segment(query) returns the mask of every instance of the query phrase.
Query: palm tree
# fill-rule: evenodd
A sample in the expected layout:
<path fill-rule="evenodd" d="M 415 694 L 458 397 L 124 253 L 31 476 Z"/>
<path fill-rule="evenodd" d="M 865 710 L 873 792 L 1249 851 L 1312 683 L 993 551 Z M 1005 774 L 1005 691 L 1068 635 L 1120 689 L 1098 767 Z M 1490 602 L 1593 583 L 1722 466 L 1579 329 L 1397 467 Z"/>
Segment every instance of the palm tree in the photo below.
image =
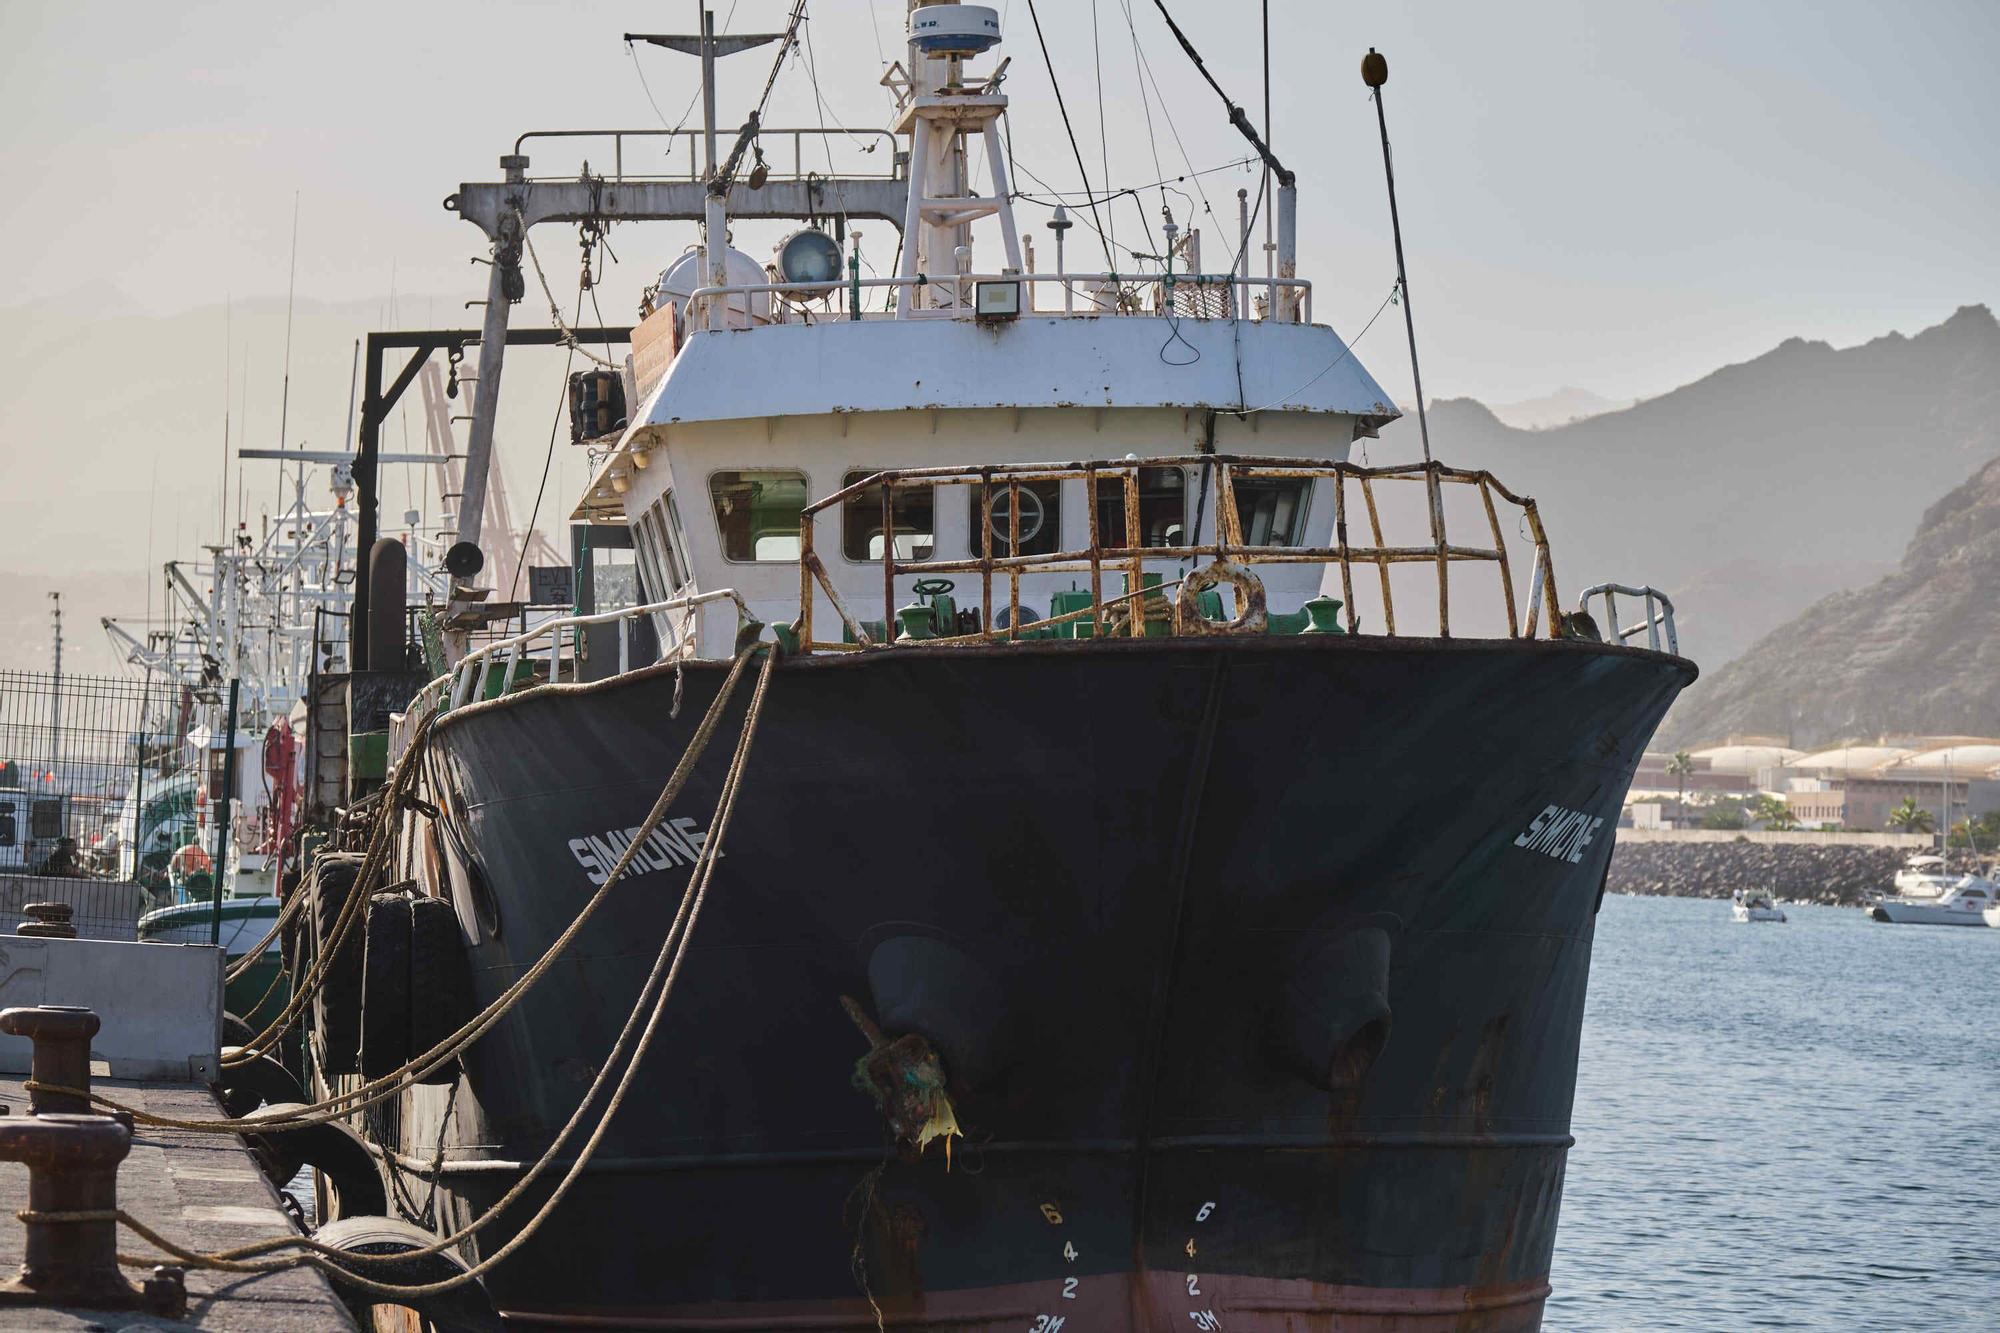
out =
<path fill-rule="evenodd" d="M 1675 825 L 1682 828 L 1685 824 L 1687 779 L 1695 770 L 1694 759 L 1687 750 L 1679 750 L 1674 753 L 1666 767 L 1666 772 L 1678 779 L 1678 788 Z"/>
<path fill-rule="evenodd" d="M 1991 813 L 1975 818 L 1970 817 L 1956 822 L 1951 829 L 1953 836 L 1962 839 L 1975 855 L 1979 854 L 1983 847 L 1991 847 L 2000 842 L 2000 813 Z"/>
<path fill-rule="evenodd" d="M 1769 793 L 1759 793 L 1750 804 L 1748 813 L 1768 829 L 1788 832 L 1799 827 L 1796 815 L 1787 802 Z"/>
<path fill-rule="evenodd" d="M 1912 797 L 1907 797 L 1889 812 L 1887 822 L 1890 828 L 1907 833 L 1929 833 L 1935 830 L 1936 822 L 1933 813 L 1917 805 Z"/>

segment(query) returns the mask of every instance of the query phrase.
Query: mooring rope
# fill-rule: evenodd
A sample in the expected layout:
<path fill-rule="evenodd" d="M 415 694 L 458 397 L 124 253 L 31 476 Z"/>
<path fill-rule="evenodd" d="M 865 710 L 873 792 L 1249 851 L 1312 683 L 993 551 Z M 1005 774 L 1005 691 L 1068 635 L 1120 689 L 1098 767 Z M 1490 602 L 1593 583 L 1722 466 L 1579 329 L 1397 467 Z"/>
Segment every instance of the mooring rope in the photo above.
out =
<path fill-rule="evenodd" d="M 358 1290 L 399 1300 L 444 1293 L 471 1283 L 523 1246 L 550 1216 L 589 1163 L 630 1090 L 637 1071 L 658 1030 L 700 914 L 732 815 L 775 665 L 777 653 L 769 649 L 719 796 L 716 816 L 653 969 L 605 1065 L 559 1135 L 524 1176 L 495 1204 L 467 1227 L 428 1246 L 392 1255 L 349 1254 L 306 1237 L 281 1237 L 208 1254 L 182 1247 L 122 1209 L 19 1214 L 25 1220 L 54 1223 L 116 1220 L 161 1251 L 193 1267 L 239 1273 L 261 1273 L 311 1266 Z M 463 1242 L 523 1195 L 558 1154 L 601 1089 L 610 1069 L 618 1065 L 640 1012 L 647 1012 L 647 1021 L 595 1126 L 548 1199 L 508 1242 L 475 1265 L 446 1279 L 417 1285 L 378 1282 L 342 1266 L 351 1262 L 398 1263 L 436 1255 Z M 685 781 L 686 755 L 647 819 L 654 828 Z M 612 883 L 628 869 L 635 851 L 651 830 L 636 837 L 605 885 Z M 119 1255 L 121 1264 L 144 1267 L 154 1262 L 141 1256 Z M 731 670 L 730 685 L 737 679 L 753 648 L 740 655 Z M 251 1257 L 289 1248 L 303 1252 L 269 1259 Z M 725 688 L 704 724 L 719 716 Z"/>
<path fill-rule="evenodd" d="M 297 914 L 307 895 L 300 891 L 304 887 L 302 883 L 282 905 L 278 916 L 265 936 L 236 962 L 225 969 L 224 982 L 234 982 L 247 972 L 249 968 L 259 961 Z"/>
<path fill-rule="evenodd" d="M 317 994 L 364 913 L 365 904 L 381 876 L 383 860 L 394 838 L 393 828 L 404 797 L 421 766 L 420 754 L 427 745 L 436 713 L 425 716 L 391 776 L 360 867 L 334 927 L 332 944 L 321 946 L 302 984 L 294 990 L 280 1014 L 262 1031 L 221 1062 L 226 1066 L 246 1064 L 272 1049 Z"/>
<path fill-rule="evenodd" d="M 741 652 L 647 819 L 610 874 L 565 930 L 527 971 L 478 1014 L 430 1050 L 388 1073 L 283 1116 L 236 1119 L 196 1119 L 162 1116 L 123 1104 L 98 1093 L 27 1083 L 29 1090 L 88 1097 L 94 1103 L 132 1116 L 136 1122 L 158 1127 L 217 1133 L 269 1132 L 302 1129 L 340 1119 L 401 1092 L 438 1068 L 489 1030 L 554 964 L 617 884 L 683 787 L 710 740 L 751 656 L 760 650 L 754 646 Z"/>

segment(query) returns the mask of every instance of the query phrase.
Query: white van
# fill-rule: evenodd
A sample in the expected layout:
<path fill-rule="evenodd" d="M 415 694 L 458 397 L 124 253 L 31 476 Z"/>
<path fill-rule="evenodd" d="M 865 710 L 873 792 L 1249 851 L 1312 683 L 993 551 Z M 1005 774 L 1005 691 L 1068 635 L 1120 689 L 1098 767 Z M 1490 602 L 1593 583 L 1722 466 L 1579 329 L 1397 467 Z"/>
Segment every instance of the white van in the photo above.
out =
<path fill-rule="evenodd" d="M 21 788 L 0 788 L 0 872 L 32 873 L 56 851 L 59 840 L 68 834 L 68 799 L 60 794 L 34 795 Z"/>

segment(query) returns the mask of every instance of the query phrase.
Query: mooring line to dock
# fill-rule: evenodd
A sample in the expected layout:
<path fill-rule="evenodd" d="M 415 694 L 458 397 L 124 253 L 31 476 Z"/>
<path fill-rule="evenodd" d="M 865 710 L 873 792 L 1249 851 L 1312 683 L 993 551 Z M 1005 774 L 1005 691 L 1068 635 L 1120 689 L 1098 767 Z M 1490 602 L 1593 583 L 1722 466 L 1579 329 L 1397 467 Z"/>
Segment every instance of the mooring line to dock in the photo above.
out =
<path fill-rule="evenodd" d="M 364 913 L 366 903 L 382 873 L 383 862 L 393 841 L 397 814 L 421 764 L 420 758 L 437 715 L 426 715 L 383 792 L 382 804 L 355 880 L 334 927 L 332 944 L 321 946 L 305 979 L 289 998 L 283 1010 L 267 1027 L 221 1062 L 226 1066 L 246 1064 L 269 1052 L 316 995 Z M 299 893 L 307 892 L 302 881 Z"/>
<path fill-rule="evenodd" d="M 392 1255 L 354 1255 L 301 1236 L 281 1237 L 205 1254 L 177 1244 L 121 1209 L 90 1212 L 33 1214 L 35 1220 L 54 1223 L 115 1220 L 163 1252 L 193 1266 L 227 1272 L 259 1273 L 311 1266 L 357 1290 L 396 1300 L 441 1294 L 473 1282 L 523 1246 L 556 1209 L 592 1159 L 631 1088 L 637 1072 L 658 1031 L 704 903 L 734 807 L 776 663 L 776 650 L 768 651 L 750 702 L 743 729 L 725 776 L 712 829 L 655 964 L 608 1059 L 561 1133 L 531 1168 L 503 1197 L 465 1228 L 430 1245 Z M 461 1243 L 519 1198 L 554 1160 L 619 1059 L 641 1012 L 647 1012 L 645 1025 L 595 1126 L 547 1200 L 511 1239 L 480 1262 L 446 1279 L 418 1286 L 378 1282 L 342 1265 L 358 1262 L 403 1263 L 443 1252 Z M 686 777 L 679 766 L 648 820 L 656 825 Z M 128 1266 L 150 1266 L 154 1259 L 120 1254 L 119 1261 Z M 607 886 L 628 868 L 633 852 L 629 848 Z M 291 1248 L 305 1252 L 267 1259 L 252 1257 Z M 738 658 L 737 674 L 750 651 Z"/>
<path fill-rule="evenodd" d="M 307 896 L 296 889 L 291 898 L 282 904 L 280 911 L 269 932 L 234 964 L 227 966 L 224 975 L 225 983 L 234 982 L 249 970 L 268 950 L 297 915 Z"/>
<path fill-rule="evenodd" d="M 89 1098 L 92 1102 L 133 1116 L 136 1122 L 153 1126 L 214 1133 L 275 1132 L 307 1128 L 341 1118 L 399 1093 L 439 1067 L 490 1029 L 553 965 L 630 867 L 645 839 L 645 833 L 633 840 L 616 866 L 570 924 L 534 965 L 478 1014 L 430 1050 L 393 1071 L 283 1117 L 198 1120 L 159 1116 L 89 1091 L 49 1088 L 45 1090 Z M 685 786 L 695 764 L 708 745 L 751 657 L 759 651 L 776 651 L 753 646 L 740 653 L 646 821 L 645 832 L 650 833 Z M 363 900 L 359 875 L 347 909 Z M 322 969 L 308 975 L 307 985 L 316 985 Z M 398 803 L 385 801 L 385 820 Z"/>

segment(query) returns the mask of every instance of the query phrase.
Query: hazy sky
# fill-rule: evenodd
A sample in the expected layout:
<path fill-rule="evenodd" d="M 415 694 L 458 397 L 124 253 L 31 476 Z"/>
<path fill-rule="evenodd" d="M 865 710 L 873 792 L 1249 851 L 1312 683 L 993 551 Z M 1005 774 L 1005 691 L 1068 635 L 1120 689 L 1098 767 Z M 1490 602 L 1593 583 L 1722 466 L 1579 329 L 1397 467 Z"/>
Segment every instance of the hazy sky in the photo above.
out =
<path fill-rule="evenodd" d="M 1301 272 L 1316 282 L 1316 316 L 1352 335 L 1379 304 L 1394 275 L 1374 118 L 1355 67 L 1371 44 L 1390 56 L 1389 106 L 1421 344 L 1431 392 L 1508 400 L 1575 383 L 1615 397 L 1656 393 L 1795 334 L 1845 343 L 1933 323 L 1958 305 L 2000 296 L 2000 2 L 1667 4 L 1564 0 L 1328 4 L 1277 0 L 1272 7 L 1274 146 L 1301 177 Z M 325 301 L 481 294 L 480 237 L 438 205 L 459 180 L 496 177 L 496 156 L 529 127 L 660 124 L 619 35 L 626 28 L 679 31 L 693 26 L 694 4 L 345 3 L 335 5 L 8 3 L 0 11 L 0 167 L 8 184 L 0 237 L 15 277 L 0 306 L 52 300 L 161 313 L 284 291 L 294 192 L 301 198 L 298 290 Z M 1095 187 L 1102 187 L 1098 61 L 1113 186 L 1237 159 L 1242 146 L 1147 0 L 1040 0 L 1041 17 Z M 853 127 L 883 123 L 880 52 L 900 56 L 900 0 L 815 0 L 809 12 L 820 87 L 834 118 Z M 1018 160 L 1056 188 L 1077 183 L 1024 0 L 1003 0 Z M 1174 0 L 1173 8 L 1221 81 L 1260 116 L 1254 5 Z M 682 244 L 626 229 L 612 238 L 625 264 L 605 314 L 627 318 L 633 293 Z M 691 94 L 692 61 L 646 48 L 636 57 L 666 118 L 678 121 Z M 1362 357 L 1399 397 L 1410 392 L 1393 309 L 1361 344 Z M 740 120 L 766 70 L 766 51 L 725 61 L 724 120 Z M 811 84 L 800 67 L 781 79 L 768 124 L 816 123 Z M 736 31 L 781 27 L 786 0 L 718 0 Z M 1128 11 L 1173 120 L 1140 103 Z M 1239 170 L 1201 178 L 1208 199 L 1232 230 Z M 573 239 L 549 231 L 542 251 L 565 276 L 574 270 Z M 1143 250 L 1139 208 L 1118 203 L 1119 240 Z"/>

